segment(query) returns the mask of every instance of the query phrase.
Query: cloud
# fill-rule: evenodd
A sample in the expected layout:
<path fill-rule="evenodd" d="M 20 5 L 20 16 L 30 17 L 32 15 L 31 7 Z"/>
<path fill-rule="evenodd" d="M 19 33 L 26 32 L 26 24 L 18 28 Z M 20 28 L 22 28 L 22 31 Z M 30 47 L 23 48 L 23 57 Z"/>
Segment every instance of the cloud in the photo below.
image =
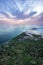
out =
<path fill-rule="evenodd" d="M 0 12 L 0 19 L 1 17 L 12 18 L 16 18 L 16 16 L 13 16 L 11 13 L 7 12 Z"/>
<path fill-rule="evenodd" d="M 11 16 L 10 18 L 4 17 L 2 18 L 4 19 L 0 18 L 0 23 L 6 24 L 17 25 L 40 25 L 38 26 L 43 25 L 43 16 L 42 15 L 38 15 L 38 16 L 33 17 L 35 16 L 31 17 L 30 17 L 23 19 L 18 19 L 14 18 Z M 34 13 L 31 13 L 32 16 Z"/>
<path fill-rule="evenodd" d="M 43 13 L 39 15 L 41 15 L 41 16 L 38 21 L 41 22 L 43 22 Z"/>
<path fill-rule="evenodd" d="M 43 15 L 40 13 L 43 13 L 43 7 L 42 3 L 43 5 L 43 0 L 38 0 L 40 1 L 35 0 L 37 1 L 31 0 L 7 0 L 9 1 L 3 0 L 5 1 L 1 0 L 0 3 L 0 24 L 1 22 L 6 24 L 7 22 L 7 24 L 20 25 L 20 24 L 23 25 L 43 25 Z"/>
<path fill-rule="evenodd" d="M 39 0 L 39 1 L 36 0 L 35 2 L 34 0 L 7 0 L 7 1 L 6 0 L 3 1 L 3 0 L 0 0 L 0 11 L 8 14 L 7 15 L 11 16 L 11 17 L 16 16 L 17 17 L 17 19 L 23 19 L 24 18 L 24 19 L 29 17 L 29 15 L 32 16 L 33 14 L 34 13 L 34 16 L 38 16 L 39 14 L 43 12 L 43 0 Z M 37 13 L 34 13 L 34 12 L 37 12 Z M 33 12 L 33 13 L 32 13 Z"/>

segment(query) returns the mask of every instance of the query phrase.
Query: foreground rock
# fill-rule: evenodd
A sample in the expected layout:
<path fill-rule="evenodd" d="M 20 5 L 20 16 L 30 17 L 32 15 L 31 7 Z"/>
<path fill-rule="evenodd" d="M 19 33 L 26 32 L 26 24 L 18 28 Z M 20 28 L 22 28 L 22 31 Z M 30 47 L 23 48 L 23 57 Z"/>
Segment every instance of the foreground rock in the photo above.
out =
<path fill-rule="evenodd" d="M 0 65 L 43 65 L 43 39 L 41 35 L 35 34 L 31 33 L 33 34 L 29 33 L 27 35 L 27 32 L 25 32 L 19 35 L 15 38 L 14 38 L 10 41 L 9 42 L 4 44 L 0 46 Z"/>

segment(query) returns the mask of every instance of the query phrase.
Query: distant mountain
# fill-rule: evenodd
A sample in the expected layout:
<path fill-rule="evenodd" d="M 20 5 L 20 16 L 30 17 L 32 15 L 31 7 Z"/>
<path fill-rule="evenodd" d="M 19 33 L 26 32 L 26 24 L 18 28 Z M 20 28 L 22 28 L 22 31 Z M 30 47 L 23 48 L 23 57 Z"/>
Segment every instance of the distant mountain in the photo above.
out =
<path fill-rule="evenodd" d="M 23 32 L 23 33 L 12 39 L 12 40 L 1 45 L 0 46 L 0 65 L 43 65 L 43 38 L 40 34 L 36 34 L 27 32 Z"/>
<path fill-rule="evenodd" d="M 32 28 L 32 30 L 37 30 L 39 28 Z"/>

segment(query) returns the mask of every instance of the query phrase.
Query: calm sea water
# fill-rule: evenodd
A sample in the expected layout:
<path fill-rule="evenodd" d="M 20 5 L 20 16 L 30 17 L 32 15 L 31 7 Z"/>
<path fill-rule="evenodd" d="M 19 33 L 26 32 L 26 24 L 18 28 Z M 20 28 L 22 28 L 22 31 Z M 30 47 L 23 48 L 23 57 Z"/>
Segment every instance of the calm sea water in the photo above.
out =
<path fill-rule="evenodd" d="M 28 26 L 16 26 L 14 27 L 14 26 L 9 28 L 3 29 L 3 27 L 0 31 L 0 44 L 10 40 L 20 34 L 25 31 L 30 31 L 30 27 Z M 37 30 L 33 30 L 33 32 L 36 31 L 42 35 L 43 35 L 43 28 L 38 28 Z"/>

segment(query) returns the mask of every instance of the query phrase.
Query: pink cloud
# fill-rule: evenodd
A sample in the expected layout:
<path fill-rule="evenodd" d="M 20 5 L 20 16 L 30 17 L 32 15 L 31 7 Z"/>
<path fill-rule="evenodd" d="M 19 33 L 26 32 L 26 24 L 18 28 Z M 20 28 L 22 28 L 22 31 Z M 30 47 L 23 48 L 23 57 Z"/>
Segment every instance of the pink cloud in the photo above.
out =
<path fill-rule="evenodd" d="M 7 17 L 0 18 L 0 24 L 4 24 L 15 25 L 39 25 L 43 24 L 43 21 L 38 22 L 40 21 L 38 20 L 42 17 L 41 16 L 40 14 L 39 16 L 37 16 L 25 19 L 20 20 L 11 18 L 5 18 Z"/>

